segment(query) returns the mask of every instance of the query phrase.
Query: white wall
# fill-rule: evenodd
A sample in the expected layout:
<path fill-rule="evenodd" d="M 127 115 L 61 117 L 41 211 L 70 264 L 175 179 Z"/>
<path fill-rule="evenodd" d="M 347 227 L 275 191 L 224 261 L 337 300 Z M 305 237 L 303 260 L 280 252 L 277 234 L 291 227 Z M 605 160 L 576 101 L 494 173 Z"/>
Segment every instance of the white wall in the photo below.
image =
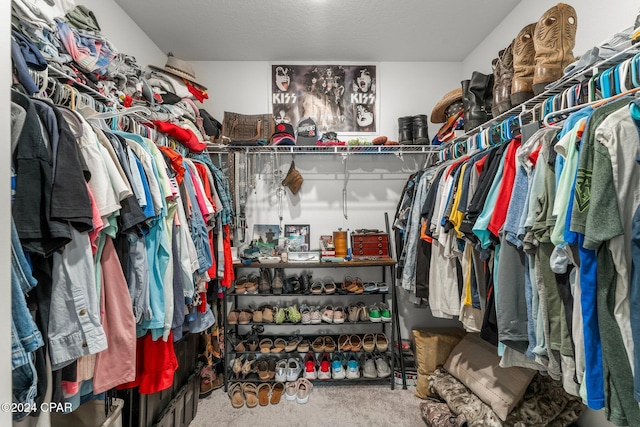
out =
<path fill-rule="evenodd" d="M 161 51 L 158 47 L 143 31 L 125 12 L 114 0 L 76 0 L 76 4 L 81 4 L 93 11 L 100 26 L 102 34 L 113 44 L 118 52 L 129 54 L 136 57 L 138 65 L 143 68 L 150 64 L 163 67 L 167 58 L 165 53 Z M 174 52 L 176 57 L 180 57 L 179 52 Z M 159 23 L 159 25 L 169 25 L 166 23 Z"/>
<path fill-rule="evenodd" d="M 0 188 L 0 246 L 0 282 L 5 283 L 3 295 L 8 295 L 11 268 L 10 261 L 11 254 L 10 247 L 10 188 L 8 184 L 10 179 L 10 144 L 4 143 L 2 147 L 3 153 L 0 157 L 0 180 L 3 184 Z M 0 298 L 0 350 L 0 403 L 11 402 L 12 398 L 11 385 L 12 381 L 11 368 L 11 298 Z M 4 100 L 0 105 L 0 127 L 3 141 L 9 141 L 11 136 L 10 125 L 10 101 L 11 61 L 6 59 L 0 63 L 0 80 L 4 82 L 0 87 L 0 99 Z M 10 19 L 0 19 L 0 34 L 5 34 L 0 40 L 0 57 L 10 58 Z M 0 425 L 5 426 L 11 425 L 12 419 L 11 413 L 7 411 L 0 411 Z M 0 10 L 4 11 L 0 15 L 4 17 L 10 16 L 10 2 L 3 2 Z"/>
<path fill-rule="evenodd" d="M 379 81 L 379 100 L 380 110 L 379 133 L 397 141 L 398 135 L 397 118 L 403 116 L 422 114 L 430 115 L 434 106 L 443 95 L 460 85 L 460 64 L 452 62 L 377 62 L 377 74 Z M 208 87 L 209 100 L 205 101 L 204 107 L 221 122 L 224 111 L 228 111 L 246 114 L 256 114 L 270 112 L 270 62 L 213 62 L 192 62 L 198 80 Z M 429 131 L 430 138 L 435 135 L 440 125 L 430 124 Z"/>
<path fill-rule="evenodd" d="M 578 25 L 576 37 L 576 44 L 573 52 L 575 56 L 580 56 L 592 47 L 598 45 L 619 31 L 633 25 L 640 6 L 640 2 L 627 0 L 608 0 L 604 2 L 589 0 L 579 0 L 581 1 L 566 2 L 576 9 Z M 487 73 L 491 73 L 491 60 L 497 56 L 498 51 L 508 46 L 511 41 L 524 26 L 537 21 L 545 11 L 558 3 L 558 1 L 550 0 L 522 0 L 511 12 L 482 42 L 476 49 L 465 58 L 462 65 L 462 76 L 469 76 L 475 70 Z"/>
<path fill-rule="evenodd" d="M 388 213 L 392 224 L 398 202 L 408 176 L 424 165 L 425 155 L 405 155 L 401 158 L 391 155 L 380 156 L 350 155 L 347 160 L 348 173 L 347 196 L 348 220 L 343 217 L 342 191 L 344 183 L 344 164 L 341 155 L 297 155 L 294 162 L 305 180 L 299 193 L 294 197 L 287 189 L 283 201 L 283 224 L 310 224 L 312 248 L 316 247 L 320 235 L 329 234 L 339 229 L 373 228 L 385 230 L 384 212 Z M 460 85 L 459 63 L 383 62 L 377 64 L 377 75 L 379 80 L 380 118 L 380 134 L 396 140 L 398 136 L 397 118 L 403 116 L 421 114 L 431 115 L 432 108 L 442 96 Z M 192 62 L 198 80 L 208 87 L 209 99 L 203 105 L 213 116 L 222 121 L 224 111 L 252 114 L 270 112 L 270 62 Z M 259 159 L 255 156 L 249 156 L 250 162 L 260 166 L 261 174 L 256 181 L 256 190 L 249 193 L 246 214 L 250 234 L 254 224 L 279 224 L 278 211 L 278 200 L 273 182 L 279 182 L 287 172 L 291 159 L 291 155 L 280 155 L 278 161 L 265 155 Z M 402 295 L 402 334 L 407 339 L 413 327 L 436 326 L 451 326 L 451 321 L 434 320 L 426 309 L 415 309 L 409 302 L 407 295 Z M 279 164 L 279 180 L 273 180 L 273 164 Z M 430 124 L 429 135 L 433 137 L 441 125 Z"/>

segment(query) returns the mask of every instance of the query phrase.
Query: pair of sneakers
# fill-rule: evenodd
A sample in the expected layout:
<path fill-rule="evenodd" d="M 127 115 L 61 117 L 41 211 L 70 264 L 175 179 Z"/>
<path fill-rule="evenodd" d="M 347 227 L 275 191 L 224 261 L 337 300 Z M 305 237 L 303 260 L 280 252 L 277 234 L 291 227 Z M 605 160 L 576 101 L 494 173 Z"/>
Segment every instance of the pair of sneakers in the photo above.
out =
<path fill-rule="evenodd" d="M 309 306 L 305 304 L 302 304 L 300 309 L 301 317 L 301 324 L 317 324 L 321 323 L 322 319 L 320 312 L 319 307 L 313 306 Z"/>
<path fill-rule="evenodd" d="M 302 318 L 302 314 L 298 309 L 296 304 L 294 304 L 285 308 L 279 307 L 274 307 L 274 314 L 273 319 L 276 324 L 281 324 L 286 322 L 293 323 L 297 323 L 301 322 Z"/>
<path fill-rule="evenodd" d="M 289 401 L 295 401 L 300 404 L 304 404 L 308 402 L 310 394 L 313 388 L 313 384 L 309 380 L 305 378 L 300 378 L 295 381 L 287 382 L 285 385 L 285 399 Z"/>
<path fill-rule="evenodd" d="M 299 358 L 289 358 L 287 359 L 282 359 L 277 362 L 275 370 L 275 378 L 274 378 L 276 382 L 291 382 L 296 381 L 299 377 L 302 370 L 302 365 Z"/>
<path fill-rule="evenodd" d="M 341 324 L 345 322 L 345 315 L 344 308 L 339 306 L 335 307 L 331 305 L 327 305 L 323 310 L 322 317 L 321 315 L 321 320 L 330 323 Z"/>
<path fill-rule="evenodd" d="M 391 315 L 390 310 L 388 304 L 384 303 L 373 304 L 371 307 L 370 305 L 368 312 L 369 316 L 371 322 L 377 323 L 382 322 L 391 322 Z"/>
<path fill-rule="evenodd" d="M 365 353 L 364 355 L 363 370 L 362 374 L 364 378 L 385 378 L 390 376 L 391 371 L 390 367 L 385 358 L 382 354 L 378 353 Z"/>

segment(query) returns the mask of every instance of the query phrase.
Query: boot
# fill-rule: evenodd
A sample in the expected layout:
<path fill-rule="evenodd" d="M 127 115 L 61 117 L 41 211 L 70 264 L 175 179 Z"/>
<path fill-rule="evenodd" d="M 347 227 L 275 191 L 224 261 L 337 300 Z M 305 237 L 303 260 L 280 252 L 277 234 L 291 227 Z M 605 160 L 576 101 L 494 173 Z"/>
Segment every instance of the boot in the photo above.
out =
<path fill-rule="evenodd" d="M 498 58 L 499 70 L 499 80 L 496 84 L 498 93 L 497 97 L 494 94 L 494 101 L 493 110 L 497 110 L 499 114 L 494 114 L 494 117 L 511 109 L 512 105 L 510 98 L 513 75 L 513 50 L 512 52 L 513 41 L 508 47 L 501 52 Z M 495 104 L 497 101 L 497 107 Z"/>
<path fill-rule="evenodd" d="M 468 84 L 465 84 L 466 81 L 462 82 L 465 125 L 465 132 L 475 128 L 486 122 L 492 118 L 491 111 L 493 97 L 492 93 L 493 87 L 493 75 L 486 75 L 480 72 L 474 71 Z"/>
<path fill-rule="evenodd" d="M 498 110 L 499 100 L 498 98 L 499 94 L 500 74 L 500 67 L 499 58 L 494 58 L 491 63 L 494 77 L 493 96 L 492 110 L 492 114 L 494 117 L 500 114 Z M 499 53 L 499 57 L 503 53 L 503 49 Z"/>
<path fill-rule="evenodd" d="M 535 95 L 542 93 L 547 85 L 561 78 L 565 67 L 576 60 L 572 51 L 575 45 L 575 38 L 577 27 L 577 18 L 575 9 L 571 6 L 563 3 L 559 3 L 544 13 L 538 22 L 533 37 L 535 52 L 535 71 L 533 79 L 533 91 Z"/>
<path fill-rule="evenodd" d="M 398 139 L 399 144 L 404 145 L 409 145 L 413 144 L 412 118 L 412 116 L 405 116 L 398 119 L 399 134 Z"/>
<path fill-rule="evenodd" d="M 513 75 L 510 98 L 512 106 L 516 106 L 521 104 L 534 96 L 533 91 L 533 78 L 535 67 L 535 52 L 533 40 L 534 31 L 536 27 L 536 23 L 532 23 L 523 28 L 514 40 L 513 45 Z"/>
<path fill-rule="evenodd" d="M 427 115 L 418 115 L 412 117 L 412 125 L 413 143 L 416 145 L 429 145 L 428 126 L 428 119 Z"/>
<path fill-rule="evenodd" d="M 467 112 L 470 112 L 472 107 L 471 99 L 471 95 L 469 91 L 470 80 L 462 80 L 461 83 L 462 92 L 463 100 L 462 98 L 463 103 L 464 117 L 464 129 L 465 133 L 469 132 L 472 128 L 469 123 L 467 119 Z"/>

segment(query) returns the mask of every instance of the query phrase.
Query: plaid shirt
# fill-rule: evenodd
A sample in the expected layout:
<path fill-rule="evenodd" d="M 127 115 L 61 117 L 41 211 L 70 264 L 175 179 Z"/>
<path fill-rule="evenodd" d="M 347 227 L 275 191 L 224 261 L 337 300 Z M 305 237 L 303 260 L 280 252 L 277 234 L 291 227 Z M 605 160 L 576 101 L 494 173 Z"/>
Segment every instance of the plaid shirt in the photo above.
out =
<path fill-rule="evenodd" d="M 195 160 L 200 161 L 209 167 L 214 177 L 216 190 L 224 208 L 217 214 L 220 215 L 222 225 L 231 224 L 234 214 L 232 203 L 231 194 L 229 186 L 229 182 L 222 171 L 214 165 L 206 154 L 202 153 L 198 154 L 191 154 L 189 157 Z"/>

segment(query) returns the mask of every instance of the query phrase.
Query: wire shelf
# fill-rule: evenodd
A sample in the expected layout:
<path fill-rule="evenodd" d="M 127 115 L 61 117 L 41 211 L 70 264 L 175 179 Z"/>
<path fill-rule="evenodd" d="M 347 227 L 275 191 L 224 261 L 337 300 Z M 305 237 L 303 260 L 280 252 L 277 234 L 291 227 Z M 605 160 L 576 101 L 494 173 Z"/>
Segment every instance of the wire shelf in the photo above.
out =
<path fill-rule="evenodd" d="M 421 145 L 401 145 L 387 146 L 383 145 L 333 146 L 244 146 L 224 145 L 210 144 L 208 147 L 208 153 L 243 152 L 250 154 L 264 153 L 295 154 L 392 154 L 396 155 L 403 154 L 426 154 L 440 152 L 441 146 Z"/>

